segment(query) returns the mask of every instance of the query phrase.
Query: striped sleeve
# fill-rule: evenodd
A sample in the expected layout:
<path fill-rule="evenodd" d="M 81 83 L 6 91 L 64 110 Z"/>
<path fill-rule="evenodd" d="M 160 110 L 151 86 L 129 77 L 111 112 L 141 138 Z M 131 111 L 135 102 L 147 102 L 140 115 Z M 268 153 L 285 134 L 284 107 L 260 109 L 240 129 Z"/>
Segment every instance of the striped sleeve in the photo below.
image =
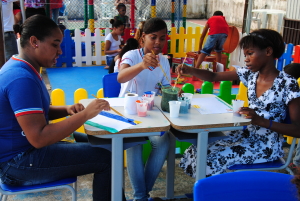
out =
<path fill-rule="evenodd" d="M 23 116 L 21 115 L 33 114 L 44 113 L 43 109 L 41 108 L 26 108 L 28 109 L 23 109 L 15 111 L 14 113 L 16 117 Z"/>

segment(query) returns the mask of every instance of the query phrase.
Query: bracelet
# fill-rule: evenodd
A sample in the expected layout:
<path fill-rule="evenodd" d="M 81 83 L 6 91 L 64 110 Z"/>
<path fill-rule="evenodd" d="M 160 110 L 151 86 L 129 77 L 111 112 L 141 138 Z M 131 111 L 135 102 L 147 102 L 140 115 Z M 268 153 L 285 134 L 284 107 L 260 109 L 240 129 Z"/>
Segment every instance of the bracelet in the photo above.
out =
<path fill-rule="evenodd" d="M 266 129 L 270 129 L 272 125 L 272 122 L 274 121 L 270 120 L 270 123 L 268 128 Z"/>

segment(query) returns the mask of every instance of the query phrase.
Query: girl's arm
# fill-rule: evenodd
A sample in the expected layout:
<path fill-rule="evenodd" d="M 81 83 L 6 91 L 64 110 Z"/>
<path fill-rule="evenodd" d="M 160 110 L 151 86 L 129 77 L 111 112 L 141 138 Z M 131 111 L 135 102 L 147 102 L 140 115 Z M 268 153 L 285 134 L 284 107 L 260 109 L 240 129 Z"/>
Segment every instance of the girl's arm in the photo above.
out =
<path fill-rule="evenodd" d="M 97 115 L 100 111 L 105 110 L 109 110 L 109 103 L 102 99 L 96 99 L 90 103 L 87 108 L 73 115 L 72 112 L 74 112 L 75 108 L 67 111 L 68 114 L 72 115 L 66 119 L 60 122 L 52 124 L 47 124 L 44 114 L 29 114 L 16 117 L 18 122 L 25 134 L 30 144 L 36 148 L 41 148 L 55 143 L 61 140 L 69 135 L 81 126 L 86 121 L 92 118 Z M 55 110 L 59 113 L 58 117 L 64 113 L 62 109 L 56 108 L 51 108 L 51 112 L 52 114 Z M 75 110 L 80 110 L 80 107 Z M 51 115 L 55 116 L 54 114 Z"/>
<path fill-rule="evenodd" d="M 146 69 L 148 69 L 148 66 L 159 66 L 159 64 L 156 58 L 156 55 L 155 55 L 151 53 L 147 53 L 144 57 L 142 62 L 135 65 L 131 66 L 128 64 L 121 64 L 118 75 L 118 82 L 120 83 L 124 83 L 132 79 L 143 70 Z"/>
<path fill-rule="evenodd" d="M 290 114 L 291 124 L 282 123 L 274 122 L 271 123 L 270 120 L 266 119 L 257 115 L 253 109 L 247 108 L 241 108 L 240 112 L 238 113 L 248 115 L 244 118 L 251 119 L 252 119 L 251 124 L 261 126 L 267 128 L 271 127 L 270 128 L 270 129 L 283 135 L 286 135 L 299 138 L 300 136 L 300 112 L 299 114 L 300 108 L 300 98 L 296 98 L 289 102 L 288 109 Z"/>
<path fill-rule="evenodd" d="M 106 55 L 108 55 L 118 53 L 120 52 L 120 49 L 114 50 L 109 50 L 111 46 L 111 41 L 107 40 L 105 42 L 105 51 L 104 51 Z"/>
<path fill-rule="evenodd" d="M 212 82 L 215 81 L 225 81 L 223 80 L 229 81 L 236 80 L 239 78 L 236 72 L 236 71 L 217 72 L 213 72 L 206 70 L 196 68 L 192 67 L 189 67 L 185 65 L 179 64 L 175 71 L 181 75 L 184 74 L 188 74 L 193 75 L 203 80 Z"/>

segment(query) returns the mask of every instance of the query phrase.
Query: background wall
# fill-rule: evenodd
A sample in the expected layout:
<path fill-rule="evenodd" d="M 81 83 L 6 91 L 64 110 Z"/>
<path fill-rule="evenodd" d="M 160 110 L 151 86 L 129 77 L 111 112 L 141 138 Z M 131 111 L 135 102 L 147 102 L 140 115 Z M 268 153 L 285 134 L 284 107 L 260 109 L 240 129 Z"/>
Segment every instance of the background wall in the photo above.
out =
<path fill-rule="evenodd" d="M 187 17 L 192 18 L 207 19 L 212 16 L 213 12 L 217 10 L 221 10 L 224 14 L 228 23 L 235 26 L 242 27 L 243 21 L 244 8 L 245 0 L 187 0 Z M 252 4 L 253 9 L 259 9 L 264 8 L 266 4 L 268 8 L 273 9 L 286 10 L 287 6 L 287 0 L 253 0 L 253 6 Z M 276 29 L 277 25 L 277 16 L 272 16 L 269 20 L 269 28 Z M 258 26 L 254 23 L 252 23 L 251 29 L 254 29 Z"/>

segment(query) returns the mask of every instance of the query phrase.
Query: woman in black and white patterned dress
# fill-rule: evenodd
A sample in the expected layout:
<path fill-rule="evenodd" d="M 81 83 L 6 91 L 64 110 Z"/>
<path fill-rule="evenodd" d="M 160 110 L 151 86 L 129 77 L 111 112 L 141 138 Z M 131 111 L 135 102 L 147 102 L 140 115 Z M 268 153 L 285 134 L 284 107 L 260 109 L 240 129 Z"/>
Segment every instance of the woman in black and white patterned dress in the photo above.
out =
<path fill-rule="evenodd" d="M 282 147 L 283 135 L 287 135 L 296 137 L 300 137 L 300 91 L 296 79 L 286 73 L 277 70 L 274 64 L 274 60 L 283 54 L 285 47 L 282 37 L 278 32 L 266 29 L 260 29 L 253 32 L 241 40 L 239 45 L 244 51 L 246 67 L 236 69 L 235 71 L 215 73 L 208 71 L 185 66 L 181 66 L 176 70 L 181 74 L 190 74 L 207 81 L 235 80 L 239 78 L 248 89 L 247 96 L 248 94 L 249 107 L 242 107 L 238 113 L 247 115 L 245 118 L 251 119 L 251 125 L 247 126 L 244 130 L 240 130 L 227 132 L 228 138 L 210 143 L 208 146 L 206 175 L 208 176 L 225 173 L 227 168 L 235 164 L 244 164 L 261 163 L 274 160 L 284 155 Z M 196 146 L 192 145 L 185 152 L 181 160 L 180 165 L 188 175 L 195 177 L 196 165 Z M 290 112 L 291 124 L 286 124 L 282 123 L 286 117 L 286 111 Z"/>

